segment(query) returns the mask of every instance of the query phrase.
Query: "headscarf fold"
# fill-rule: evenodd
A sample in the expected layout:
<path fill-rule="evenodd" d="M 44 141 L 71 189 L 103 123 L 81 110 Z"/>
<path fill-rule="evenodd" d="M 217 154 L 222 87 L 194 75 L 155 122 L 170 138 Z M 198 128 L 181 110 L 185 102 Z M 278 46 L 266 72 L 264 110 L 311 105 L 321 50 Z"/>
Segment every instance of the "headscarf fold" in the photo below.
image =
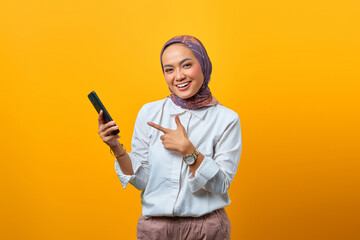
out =
<path fill-rule="evenodd" d="M 198 60 L 201 66 L 202 71 L 204 76 L 204 81 L 198 92 L 193 96 L 189 98 L 185 99 L 180 98 L 169 89 L 172 94 L 168 96 L 175 104 L 183 108 L 192 110 L 214 105 L 220 104 L 212 95 L 210 90 L 208 86 L 212 70 L 212 65 L 205 48 L 201 42 L 196 38 L 192 36 L 188 35 L 180 35 L 172 38 L 165 43 L 161 51 L 160 58 L 162 70 L 164 74 L 164 72 L 162 60 L 162 56 L 165 49 L 170 45 L 174 43 L 181 43 L 185 44 L 189 48 L 190 48 Z"/>

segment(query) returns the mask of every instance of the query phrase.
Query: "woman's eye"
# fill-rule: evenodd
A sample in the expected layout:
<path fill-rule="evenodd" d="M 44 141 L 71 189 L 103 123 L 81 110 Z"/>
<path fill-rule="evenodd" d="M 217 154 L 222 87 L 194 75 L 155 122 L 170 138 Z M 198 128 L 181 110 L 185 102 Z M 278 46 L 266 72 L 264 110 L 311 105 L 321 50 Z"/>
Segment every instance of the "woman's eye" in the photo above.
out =
<path fill-rule="evenodd" d="M 169 68 L 164 71 L 167 73 L 171 71 L 173 70 Z"/>
<path fill-rule="evenodd" d="M 182 66 L 186 67 L 190 67 L 191 65 L 191 63 L 187 63 Z"/>

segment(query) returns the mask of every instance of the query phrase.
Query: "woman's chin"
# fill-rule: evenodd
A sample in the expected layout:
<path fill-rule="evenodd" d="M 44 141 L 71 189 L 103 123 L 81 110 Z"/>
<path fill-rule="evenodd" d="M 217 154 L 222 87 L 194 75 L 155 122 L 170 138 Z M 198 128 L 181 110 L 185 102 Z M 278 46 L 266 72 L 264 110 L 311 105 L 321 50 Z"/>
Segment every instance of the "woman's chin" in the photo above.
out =
<path fill-rule="evenodd" d="M 191 88 L 189 88 L 183 91 L 176 89 L 172 89 L 172 92 L 177 96 L 182 99 L 188 99 L 194 96 L 197 93 Z"/>
<path fill-rule="evenodd" d="M 188 94 L 181 94 L 181 93 L 177 95 L 178 97 L 185 100 L 186 99 L 188 99 L 192 97 L 193 96 L 195 95 L 193 94 L 194 95 Z"/>

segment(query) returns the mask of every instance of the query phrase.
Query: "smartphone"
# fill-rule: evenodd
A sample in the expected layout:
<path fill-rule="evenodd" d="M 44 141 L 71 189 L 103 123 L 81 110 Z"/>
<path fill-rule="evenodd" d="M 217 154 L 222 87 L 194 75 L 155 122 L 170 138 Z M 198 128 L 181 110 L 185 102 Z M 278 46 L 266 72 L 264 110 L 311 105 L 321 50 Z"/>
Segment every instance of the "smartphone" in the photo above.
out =
<path fill-rule="evenodd" d="M 89 99 L 95 108 L 98 113 L 100 113 L 100 110 L 103 110 L 103 118 L 105 122 L 106 123 L 112 121 L 113 121 L 110 115 L 104 106 L 95 92 L 96 91 L 92 91 L 88 96 Z M 120 133 L 119 128 L 111 133 L 112 135 L 116 135 Z"/>

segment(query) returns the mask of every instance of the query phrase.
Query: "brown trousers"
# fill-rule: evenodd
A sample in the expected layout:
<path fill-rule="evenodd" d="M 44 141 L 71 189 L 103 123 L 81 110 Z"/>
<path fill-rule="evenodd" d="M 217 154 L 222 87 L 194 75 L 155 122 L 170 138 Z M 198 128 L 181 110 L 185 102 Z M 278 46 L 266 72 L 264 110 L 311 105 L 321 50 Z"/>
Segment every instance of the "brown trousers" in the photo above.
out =
<path fill-rule="evenodd" d="M 230 240 L 231 225 L 226 212 L 223 207 L 210 213 L 199 217 L 151 217 L 147 220 L 141 215 L 138 221 L 137 230 L 137 239 L 140 240 L 208 240 Z"/>

